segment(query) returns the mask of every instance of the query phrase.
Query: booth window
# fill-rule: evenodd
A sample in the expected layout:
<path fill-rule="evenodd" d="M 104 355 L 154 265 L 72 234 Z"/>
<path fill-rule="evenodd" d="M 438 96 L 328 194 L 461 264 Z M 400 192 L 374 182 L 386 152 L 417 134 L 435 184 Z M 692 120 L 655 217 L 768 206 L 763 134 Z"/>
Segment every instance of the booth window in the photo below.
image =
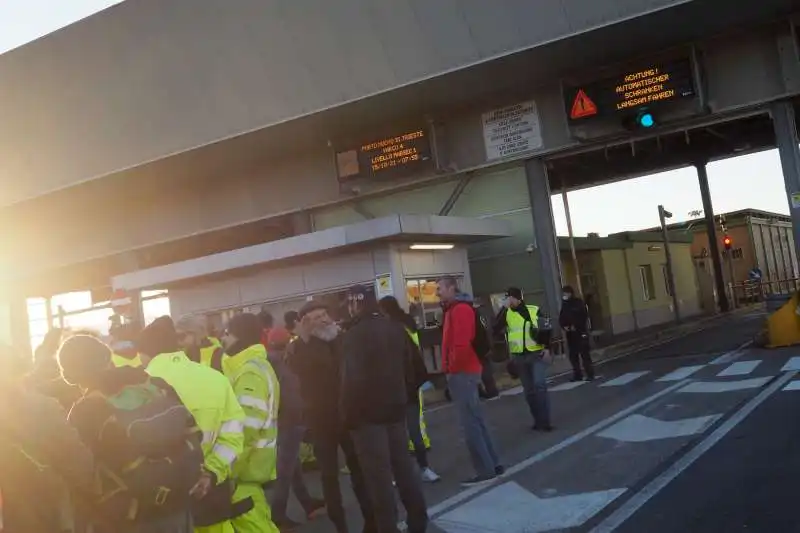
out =
<path fill-rule="evenodd" d="M 442 323 L 442 311 L 439 298 L 437 294 L 437 279 L 406 279 L 407 291 L 407 297 L 409 304 L 409 313 L 415 320 L 419 328 L 423 329 L 425 328 L 436 327 Z M 456 277 L 460 287 L 463 281 L 463 277 Z"/>

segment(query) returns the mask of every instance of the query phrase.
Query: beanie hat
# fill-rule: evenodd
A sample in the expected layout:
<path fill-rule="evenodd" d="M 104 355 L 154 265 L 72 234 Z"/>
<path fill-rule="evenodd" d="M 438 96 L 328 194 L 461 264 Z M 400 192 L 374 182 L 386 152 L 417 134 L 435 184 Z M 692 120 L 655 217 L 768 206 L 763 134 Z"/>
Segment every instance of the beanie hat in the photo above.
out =
<path fill-rule="evenodd" d="M 284 349 L 288 345 L 292 338 L 290 332 L 286 328 L 278 327 L 271 330 L 268 336 L 267 343 L 269 348 L 278 349 Z"/>
<path fill-rule="evenodd" d="M 523 298 L 522 290 L 516 287 L 509 287 L 506 292 L 506 296 L 514 298 L 518 300 L 522 300 Z"/>
<path fill-rule="evenodd" d="M 177 334 L 173 320 L 168 316 L 162 316 L 154 321 L 149 325 L 140 333 L 136 343 L 138 351 L 149 357 L 154 357 L 160 354 L 167 353 L 173 353 L 179 350 L 177 339 Z"/>
<path fill-rule="evenodd" d="M 322 302 L 318 300 L 310 300 L 303 305 L 300 310 L 298 314 L 298 318 L 302 320 L 303 317 L 312 312 L 321 309 L 327 310 L 329 307 Z"/>
<path fill-rule="evenodd" d="M 63 379 L 70 384 L 84 386 L 93 384 L 100 375 L 111 367 L 111 361 L 112 353 L 110 348 L 98 338 L 87 335 L 75 335 L 67 339 L 61 346 L 58 352 L 58 360 Z"/>
<path fill-rule="evenodd" d="M 234 316 L 229 322 L 227 328 L 230 334 L 234 336 L 238 340 L 237 344 L 246 347 L 261 343 L 262 325 L 258 316 L 250 313 L 244 313 Z"/>

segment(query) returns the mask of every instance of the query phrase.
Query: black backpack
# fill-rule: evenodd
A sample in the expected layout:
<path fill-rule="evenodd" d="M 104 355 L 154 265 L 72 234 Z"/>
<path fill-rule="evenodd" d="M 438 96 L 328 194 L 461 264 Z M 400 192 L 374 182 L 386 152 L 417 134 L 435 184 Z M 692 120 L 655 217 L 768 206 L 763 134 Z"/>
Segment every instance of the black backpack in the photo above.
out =
<path fill-rule="evenodd" d="M 172 391 L 149 381 L 143 384 L 128 386 L 114 396 L 104 398 L 111 409 L 111 414 L 102 425 L 99 439 L 113 444 L 121 460 L 111 464 L 103 464 L 97 469 L 102 495 L 99 506 L 100 513 L 107 519 L 134 521 L 149 520 L 189 509 L 191 503 L 189 493 L 202 474 L 203 456 L 201 445 L 201 434 L 191 414 Z"/>
<path fill-rule="evenodd" d="M 492 345 L 488 325 L 485 319 L 478 310 L 473 308 L 475 319 L 475 335 L 472 342 L 473 349 L 482 363 L 485 363 L 489 361 L 492 350 Z"/>

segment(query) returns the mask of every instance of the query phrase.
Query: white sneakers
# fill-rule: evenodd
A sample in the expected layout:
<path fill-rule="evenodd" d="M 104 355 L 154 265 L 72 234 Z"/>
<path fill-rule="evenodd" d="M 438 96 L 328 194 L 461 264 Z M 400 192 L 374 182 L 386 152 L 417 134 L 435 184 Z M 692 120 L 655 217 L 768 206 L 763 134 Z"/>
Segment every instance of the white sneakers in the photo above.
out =
<path fill-rule="evenodd" d="M 433 469 L 428 468 L 424 468 L 421 472 L 421 477 L 424 482 L 430 483 L 434 483 L 440 481 L 441 477 L 432 470 Z"/>

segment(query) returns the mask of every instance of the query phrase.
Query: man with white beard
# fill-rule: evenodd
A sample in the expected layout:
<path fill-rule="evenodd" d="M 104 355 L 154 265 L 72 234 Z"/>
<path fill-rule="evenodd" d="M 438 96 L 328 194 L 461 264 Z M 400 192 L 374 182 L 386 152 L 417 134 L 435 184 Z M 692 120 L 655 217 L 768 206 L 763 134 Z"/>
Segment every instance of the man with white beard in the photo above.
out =
<path fill-rule="evenodd" d="M 364 533 L 376 533 L 373 516 L 360 467 L 358 463 L 352 439 L 344 429 L 339 412 L 342 358 L 340 338 L 340 329 L 331 318 L 326 307 L 321 302 L 309 301 L 299 310 L 298 338 L 291 343 L 287 351 L 287 363 L 299 380 L 303 402 L 305 423 L 310 431 L 318 464 L 320 468 L 323 492 L 328 514 L 338 533 L 348 533 L 339 480 L 338 448 L 342 448 L 355 492 L 364 518 Z"/>

